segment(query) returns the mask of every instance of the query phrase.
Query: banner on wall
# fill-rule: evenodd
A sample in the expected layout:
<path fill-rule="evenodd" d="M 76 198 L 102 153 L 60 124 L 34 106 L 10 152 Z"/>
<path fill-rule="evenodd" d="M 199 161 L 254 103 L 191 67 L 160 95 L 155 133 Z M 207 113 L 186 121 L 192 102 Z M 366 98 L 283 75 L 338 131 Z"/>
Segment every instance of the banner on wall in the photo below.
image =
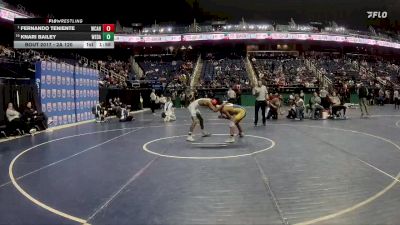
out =
<path fill-rule="evenodd" d="M 83 67 L 75 66 L 75 91 L 76 113 L 76 118 L 78 122 L 87 120 L 94 119 L 94 116 L 92 112 L 92 108 L 98 103 L 99 99 L 98 75 L 98 70 Z"/>
<path fill-rule="evenodd" d="M 94 118 L 91 112 L 91 107 L 98 103 L 98 71 L 96 70 L 85 68 L 85 74 L 83 68 L 73 66 L 68 64 L 43 61 L 36 64 L 36 81 L 40 94 L 40 102 L 42 110 L 48 117 L 49 119 L 54 121 L 52 126 L 56 126 L 74 123 L 78 121 L 90 120 Z"/>

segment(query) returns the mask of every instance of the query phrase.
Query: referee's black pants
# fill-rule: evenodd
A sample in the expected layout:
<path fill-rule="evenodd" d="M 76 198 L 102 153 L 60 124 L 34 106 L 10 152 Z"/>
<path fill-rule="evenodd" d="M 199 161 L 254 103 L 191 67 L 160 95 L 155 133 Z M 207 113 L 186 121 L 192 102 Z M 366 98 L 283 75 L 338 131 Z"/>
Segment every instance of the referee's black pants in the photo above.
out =
<path fill-rule="evenodd" d="M 256 101 L 255 104 L 255 117 L 254 124 L 257 125 L 258 121 L 258 113 L 261 107 L 262 117 L 262 121 L 264 125 L 266 121 L 265 111 L 266 109 L 266 102 L 264 101 Z"/>

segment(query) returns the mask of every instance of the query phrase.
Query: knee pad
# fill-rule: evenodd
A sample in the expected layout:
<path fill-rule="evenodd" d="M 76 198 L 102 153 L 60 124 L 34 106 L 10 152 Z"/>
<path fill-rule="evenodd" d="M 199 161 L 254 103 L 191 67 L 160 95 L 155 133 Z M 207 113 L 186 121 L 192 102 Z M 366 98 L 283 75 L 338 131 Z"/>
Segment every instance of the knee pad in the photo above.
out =
<path fill-rule="evenodd" d="M 232 121 L 230 121 L 229 126 L 231 128 L 235 127 L 237 125 Z"/>

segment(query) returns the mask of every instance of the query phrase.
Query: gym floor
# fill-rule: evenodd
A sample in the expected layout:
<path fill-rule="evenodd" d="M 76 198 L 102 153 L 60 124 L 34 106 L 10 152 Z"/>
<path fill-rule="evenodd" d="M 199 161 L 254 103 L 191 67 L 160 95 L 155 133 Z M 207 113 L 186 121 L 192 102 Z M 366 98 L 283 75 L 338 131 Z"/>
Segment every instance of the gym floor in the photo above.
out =
<path fill-rule="evenodd" d="M 254 108 L 249 108 L 243 124 L 246 136 L 227 146 L 216 146 L 228 137 L 228 120 L 217 119 L 218 114 L 203 110 L 206 129 L 214 135 L 207 138 L 196 136 L 196 142 L 217 143 L 209 146 L 196 145 L 185 141 L 190 121 L 189 113 L 183 109 L 176 109 L 178 121 L 165 124 L 158 115 L 147 112 L 136 115 L 136 122 L 120 123 L 114 120 L 104 123 L 90 123 L 25 137 L 0 143 L 0 224 L 14 225 L 41 224 L 92 224 L 96 225 L 175 224 L 400 224 L 400 138 L 400 113 L 389 106 L 373 107 L 370 119 L 360 119 L 359 109 L 348 109 L 348 120 L 315 120 L 294 121 L 282 118 L 277 121 L 268 121 L 266 126 L 253 127 Z"/>

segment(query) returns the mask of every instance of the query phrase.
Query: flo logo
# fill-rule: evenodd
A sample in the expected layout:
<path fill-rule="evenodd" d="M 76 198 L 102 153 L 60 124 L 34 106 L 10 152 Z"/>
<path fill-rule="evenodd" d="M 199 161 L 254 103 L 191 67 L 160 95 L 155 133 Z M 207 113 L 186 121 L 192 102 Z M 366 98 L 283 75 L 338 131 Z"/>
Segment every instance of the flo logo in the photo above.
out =
<path fill-rule="evenodd" d="M 388 15 L 386 11 L 367 11 L 368 18 L 372 19 L 377 18 L 387 18 Z"/>

